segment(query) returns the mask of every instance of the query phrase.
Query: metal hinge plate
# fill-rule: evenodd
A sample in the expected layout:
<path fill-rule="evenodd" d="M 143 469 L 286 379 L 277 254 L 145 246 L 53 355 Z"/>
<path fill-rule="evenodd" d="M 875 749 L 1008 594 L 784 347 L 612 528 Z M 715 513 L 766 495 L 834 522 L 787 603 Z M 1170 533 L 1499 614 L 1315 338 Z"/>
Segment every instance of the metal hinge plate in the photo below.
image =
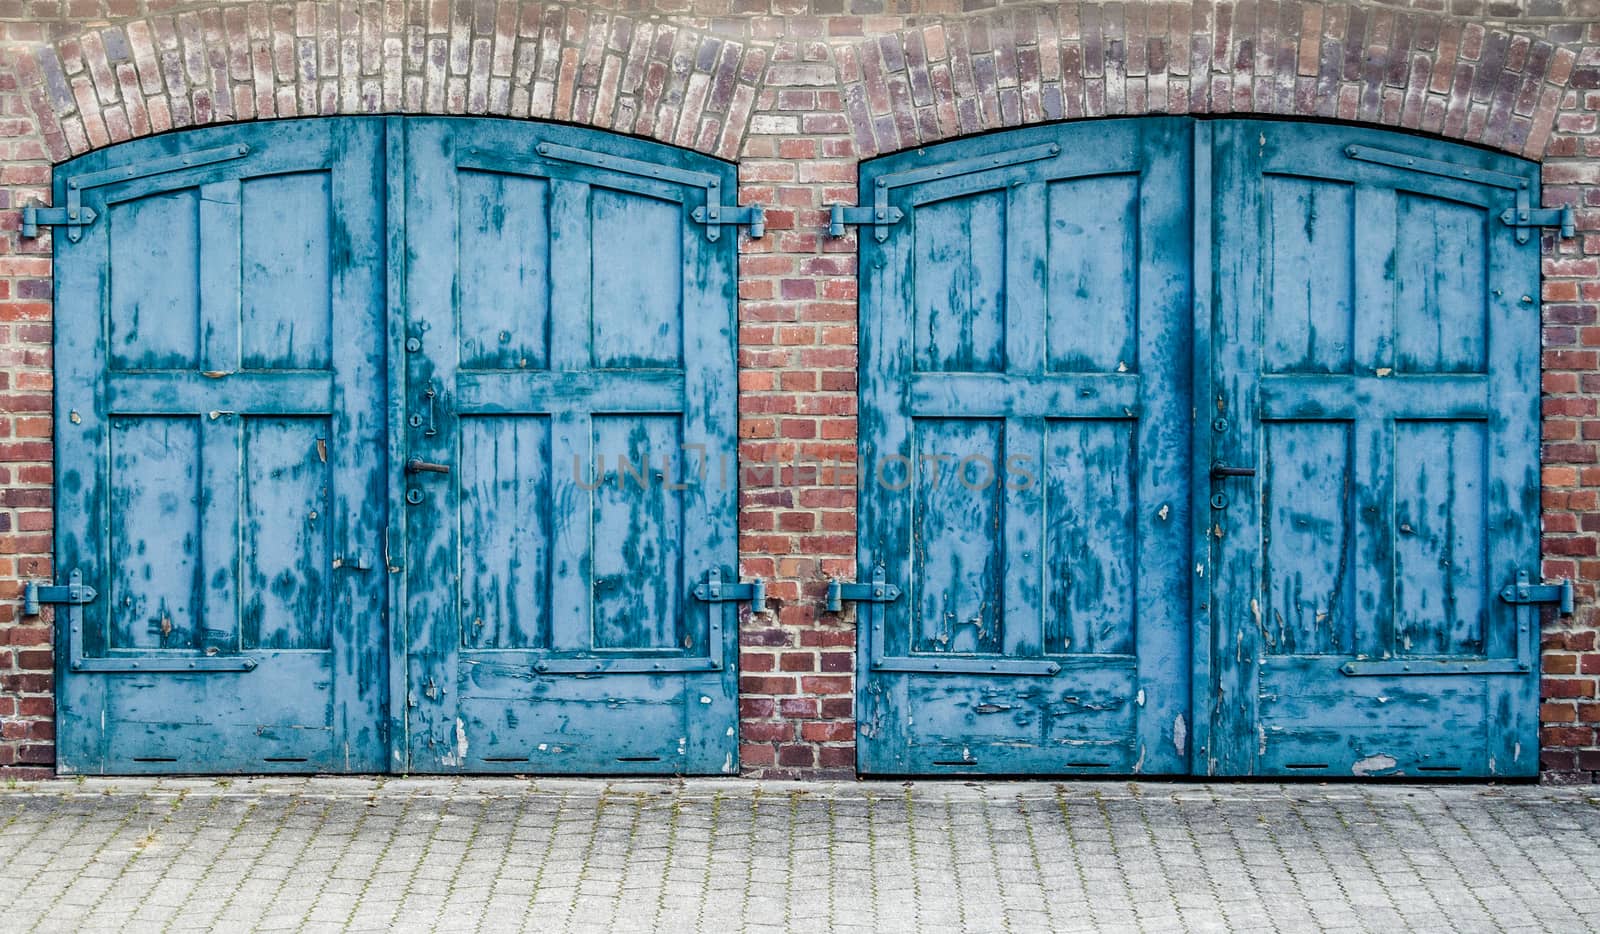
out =
<path fill-rule="evenodd" d="M 708 239 L 716 240 L 714 233 L 718 225 L 748 225 L 748 234 L 753 239 L 760 239 L 764 236 L 765 228 L 764 210 L 760 205 L 742 206 L 721 205 L 715 202 L 708 202 L 707 206 L 694 208 L 691 213 L 691 217 L 694 221 L 708 226 Z"/>
<path fill-rule="evenodd" d="M 80 572 L 73 571 L 68 585 L 51 585 L 29 580 L 25 585 L 23 612 L 24 616 L 35 616 L 40 613 L 42 604 L 84 605 L 93 602 L 97 596 L 95 589 L 82 583 Z"/>
<path fill-rule="evenodd" d="M 759 577 L 750 583 L 724 581 L 720 568 L 712 568 L 707 572 L 704 580 L 695 586 L 693 592 L 696 597 L 705 602 L 732 602 L 749 600 L 754 612 L 764 612 L 766 602 L 766 581 Z"/>
<path fill-rule="evenodd" d="M 1559 228 L 1559 238 L 1570 239 L 1575 236 L 1575 213 L 1571 207 L 1561 207 L 1545 209 L 1508 208 L 1499 216 L 1503 223 L 1514 228 L 1543 228 L 1550 227 Z"/>
<path fill-rule="evenodd" d="M 1518 571 L 1516 582 L 1505 586 L 1500 592 L 1501 599 L 1507 603 L 1515 605 L 1544 604 L 1556 604 L 1561 615 L 1571 615 L 1574 611 L 1574 589 L 1570 580 L 1564 579 L 1554 584 L 1533 584 L 1527 571 Z"/>
<path fill-rule="evenodd" d="M 829 582 L 826 600 L 826 612 L 841 612 L 843 601 L 888 603 L 898 599 L 902 591 L 898 586 L 888 583 L 886 579 L 886 570 L 881 564 L 874 568 L 871 582 L 843 582 L 836 579 Z"/>

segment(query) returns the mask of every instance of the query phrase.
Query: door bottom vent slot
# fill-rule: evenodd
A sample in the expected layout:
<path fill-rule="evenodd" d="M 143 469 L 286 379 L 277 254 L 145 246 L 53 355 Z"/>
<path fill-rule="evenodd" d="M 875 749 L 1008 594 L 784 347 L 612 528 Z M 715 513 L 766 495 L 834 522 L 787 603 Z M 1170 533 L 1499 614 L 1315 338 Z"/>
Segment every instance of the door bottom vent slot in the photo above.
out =
<path fill-rule="evenodd" d="M 1446 773 L 1460 772 L 1462 767 L 1452 766 L 1418 766 L 1417 770 L 1421 772 Z"/>
<path fill-rule="evenodd" d="M 961 760 L 937 760 L 932 763 L 937 766 L 962 767 L 974 766 L 977 764 L 975 759 L 965 759 Z"/>
<path fill-rule="evenodd" d="M 1099 761 L 1069 761 L 1068 766 L 1074 768 L 1104 768 L 1109 767 L 1110 763 Z"/>
<path fill-rule="evenodd" d="M 263 761 L 275 763 L 303 763 L 307 761 L 307 757 L 264 757 Z"/>
<path fill-rule="evenodd" d="M 132 757 L 132 761 L 144 763 L 169 763 L 178 761 L 177 757 L 163 756 L 149 756 L 145 757 Z"/>
<path fill-rule="evenodd" d="M 492 763 L 501 763 L 524 762 L 528 761 L 528 756 L 485 756 L 482 761 Z"/>
<path fill-rule="evenodd" d="M 662 760 L 657 756 L 623 756 L 615 758 L 617 762 L 634 763 L 657 762 Z"/>
<path fill-rule="evenodd" d="M 1327 763 L 1292 763 L 1286 764 L 1285 768 L 1295 770 L 1319 770 L 1328 768 Z"/>

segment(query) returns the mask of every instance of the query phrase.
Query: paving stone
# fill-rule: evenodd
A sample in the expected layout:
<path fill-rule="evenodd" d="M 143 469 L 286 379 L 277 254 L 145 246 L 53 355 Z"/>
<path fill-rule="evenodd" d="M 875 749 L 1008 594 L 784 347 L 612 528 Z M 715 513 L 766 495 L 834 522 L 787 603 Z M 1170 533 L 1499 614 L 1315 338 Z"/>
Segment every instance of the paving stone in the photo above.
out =
<path fill-rule="evenodd" d="M 1552 871 L 1600 864 L 1600 803 L 1590 794 L 1556 787 L 1240 786 L 1015 783 L 878 785 L 723 781 L 643 782 L 339 779 L 41 781 L 0 790 L 17 892 L 7 928 L 43 931 L 157 930 L 450 931 L 1024 931 L 1561 930 L 1600 930 L 1600 899 Z"/>

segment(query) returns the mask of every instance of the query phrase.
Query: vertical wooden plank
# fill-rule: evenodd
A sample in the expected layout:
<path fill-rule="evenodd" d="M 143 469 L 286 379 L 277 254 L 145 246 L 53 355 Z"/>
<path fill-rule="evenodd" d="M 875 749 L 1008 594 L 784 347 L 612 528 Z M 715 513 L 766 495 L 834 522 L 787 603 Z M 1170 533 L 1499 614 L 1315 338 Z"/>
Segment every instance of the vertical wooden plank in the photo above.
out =
<path fill-rule="evenodd" d="M 199 419 L 199 567 L 202 591 L 193 646 L 232 653 L 239 650 L 249 622 L 241 614 L 241 556 L 248 534 L 241 520 L 241 488 L 244 445 L 244 420 L 234 413 L 214 411 Z M 273 580 L 247 581 L 248 592 L 254 595 L 257 587 L 270 587 Z M 291 569 L 288 575 L 292 587 L 297 583 Z M 249 643 L 252 648 L 263 644 L 256 638 Z M 272 516 L 269 521 L 281 521 L 282 517 Z M 230 291 L 237 295 L 236 285 Z"/>
<path fill-rule="evenodd" d="M 461 454 L 455 405 L 460 339 L 459 325 L 460 249 L 463 222 L 488 222 L 485 218 L 463 219 L 460 209 L 457 151 L 462 142 L 449 120 L 417 120 L 407 126 L 406 285 L 406 334 L 417 350 L 406 354 L 406 381 L 403 391 L 408 413 L 403 457 L 455 465 Z M 465 768 L 471 744 L 459 717 L 460 613 L 459 475 L 418 473 L 405 475 L 405 541 L 408 696 L 411 769 L 424 772 L 455 771 Z"/>
<path fill-rule="evenodd" d="M 1391 655 L 1395 651 L 1393 627 L 1393 510 L 1392 489 L 1393 427 L 1389 411 L 1381 409 L 1359 413 L 1352 425 L 1354 449 L 1351 459 L 1356 541 L 1355 579 L 1356 611 L 1353 652 L 1377 656 Z M 1356 273 L 1355 372 L 1364 375 L 1390 375 L 1395 366 L 1398 224 L 1395 190 L 1358 182 L 1355 192 L 1356 222 L 1351 245 Z"/>
<path fill-rule="evenodd" d="M 85 582 L 105 597 L 81 609 L 83 650 L 91 654 L 104 654 L 112 618 L 109 508 L 110 422 L 107 395 L 112 301 L 110 223 L 90 224 L 76 244 L 65 237 L 53 237 L 55 286 L 54 321 L 54 485 L 56 492 L 54 575 L 63 582 L 73 570 L 81 570 Z M 76 676 L 68 663 L 72 641 L 71 613 L 54 610 L 56 745 L 57 770 L 64 774 L 100 773 L 106 770 L 105 708 L 107 679 Z M 54 174 L 54 204 L 66 204 L 66 171 Z M 100 210 L 104 207 L 92 191 L 84 202 Z"/>
<path fill-rule="evenodd" d="M 1490 534 L 1485 562 L 1492 589 L 1514 579 L 1517 570 L 1526 568 L 1532 578 L 1539 579 L 1541 482 L 1539 466 L 1541 362 L 1540 237 L 1518 244 L 1513 229 L 1490 222 L 1487 232 L 1488 285 L 1483 294 L 1490 340 L 1486 352 L 1490 399 L 1488 424 L 1488 486 L 1484 504 Z M 1528 660 L 1532 670 L 1520 677 L 1492 679 L 1488 689 L 1488 761 L 1490 774 L 1533 777 L 1539 773 L 1540 608 L 1513 608 L 1490 592 L 1486 619 L 1488 651 L 1495 656 Z M 1529 178 L 1531 203 L 1540 204 L 1539 171 L 1530 163 L 1507 165 Z"/>
<path fill-rule="evenodd" d="M 1193 302 L 1189 213 L 1193 208 L 1191 124 L 1174 118 L 1139 122 L 1138 148 L 1141 171 L 1137 211 L 1138 239 L 1136 360 L 1128 366 L 1140 379 L 1134 456 L 1137 491 L 1130 504 L 1137 551 L 1134 649 L 1137 659 L 1136 770 L 1155 774 L 1173 774 L 1188 769 L 1194 711 L 1190 706 L 1190 648 L 1185 638 L 1187 594 L 1196 583 L 1188 572 L 1191 521 L 1188 481 L 1195 448 L 1193 419 L 1199 403 L 1189 395 L 1193 362 L 1183 348 L 1192 327 L 1187 313 Z"/>
<path fill-rule="evenodd" d="M 382 521 L 365 530 L 346 519 L 344 537 L 346 555 L 368 559 L 364 562 L 383 578 L 384 659 L 387 666 L 387 703 L 384 721 L 388 771 L 409 772 L 414 724 L 408 697 L 410 667 L 407 656 L 412 643 L 407 598 L 404 464 L 407 438 L 407 382 L 410 326 L 406 303 L 408 269 L 406 211 L 411 183 L 407 160 L 408 121 L 397 117 L 385 118 L 382 133 L 385 202 L 383 327 L 385 359 L 383 374 L 385 406 L 380 424 L 385 436 L 385 469 L 380 471 L 378 495 L 383 508 Z"/>
<path fill-rule="evenodd" d="M 1261 369 L 1259 276 L 1262 245 L 1256 235 L 1261 221 L 1260 166 L 1282 128 L 1244 121 L 1214 125 L 1214 238 L 1230 248 L 1216 251 L 1214 270 L 1217 298 L 1214 310 L 1213 391 L 1203 410 L 1212 422 L 1210 460 L 1242 465 L 1255 465 L 1260 450 L 1257 393 Z M 1207 510 L 1215 557 L 1212 585 L 1213 661 L 1216 677 L 1207 772 L 1214 775 L 1250 775 L 1255 769 L 1258 742 L 1256 728 L 1259 615 L 1261 611 L 1259 501 L 1253 480 L 1207 478 L 1207 488 L 1214 500 Z"/>
<path fill-rule="evenodd" d="M 242 288 L 242 226 L 241 183 L 237 178 L 205 185 L 200 188 L 199 217 L 199 241 L 201 246 L 199 327 L 200 331 L 200 367 L 202 371 L 221 374 L 236 372 L 240 363 L 240 324 Z"/>
<path fill-rule="evenodd" d="M 1190 518 L 1184 573 L 1189 582 L 1192 630 L 1189 641 L 1190 673 L 1190 731 L 1187 763 L 1190 774 L 1212 774 L 1214 706 L 1219 702 L 1214 654 L 1218 641 L 1213 586 L 1217 565 L 1209 506 L 1211 450 L 1219 426 L 1211 407 L 1214 398 L 1215 272 L 1218 263 L 1215 222 L 1217 194 L 1214 172 L 1215 144 L 1212 121 L 1196 121 L 1192 128 L 1192 192 L 1190 258 L 1192 300 L 1189 327 L 1191 378 L 1190 412 L 1185 422 L 1191 434 L 1188 510 Z"/>
<path fill-rule="evenodd" d="M 1001 629 L 1001 651 L 1010 657 L 1037 656 L 1045 652 L 1045 607 L 1043 593 L 1046 511 L 1041 488 L 1008 481 L 1007 463 L 1020 456 L 1037 472 L 1044 450 L 1045 420 L 1014 415 L 1005 419 L 999 449 L 993 452 L 989 471 L 1002 500 L 1000 536 L 1002 597 L 998 622 Z M 1007 188 L 1005 219 L 1005 365 L 1007 374 L 1025 376 L 1042 375 L 1046 365 L 1046 349 L 1039 336 L 1047 331 L 1048 279 L 1051 269 L 1047 240 L 1038 234 L 1047 228 L 1047 184 L 1030 181 Z"/>
<path fill-rule="evenodd" d="M 556 533 L 552 544 L 551 649 L 560 653 L 592 649 L 593 605 L 590 560 L 593 499 L 589 488 L 599 477 L 598 454 L 616 454 L 595 449 L 589 411 L 584 400 L 552 401 L 552 496 Z M 551 310 L 551 369 L 569 371 L 587 369 L 592 361 L 590 339 L 592 325 L 590 187 L 580 181 L 552 181 L 550 229 Z"/>
<path fill-rule="evenodd" d="M 706 240 L 704 228 L 680 217 L 682 352 L 684 386 L 681 465 L 683 490 L 679 493 L 685 518 L 681 544 L 684 593 L 711 567 L 723 567 L 730 576 L 738 574 L 738 470 L 726 474 L 712 465 L 737 456 L 737 319 L 736 272 L 739 235 L 727 227 L 717 242 Z M 693 763 L 693 771 L 738 772 L 738 660 L 740 604 L 711 604 L 686 597 L 683 607 L 686 650 L 713 658 L 721 670 L 683 678 L 685 764 Z M 732 165 L 713 164 L 722 191 L 736 191 L 736 171 Z"/>
<path fill-rule="evenodd" d="M 914 248 L 921 213 L 911 211 L 883 243 L 868 234 L 858 237 L 863 276 L 859 317 L 860 397 L 858 460 L 862 478 L 858 507 L 857 578 L 869 578 L 879 565 L 904 593 L 896 602 L 857 606 L 857 766 L 861 772 L 905 773 L 908 741 L 904 716 L 908 679 L 875 675 L 874 663 L 889 655 L 909 655 L 912 608 L 921 597 L 919 583 L 911 573 L 912 535 L 907 488 L 915 479 L 912 463 L 912 430 L 906 384 L 911 368 L 916 297 Z M 878 173 L 886 170 L 881 164 L 863 164 L 860 189 L 870 191 Z M 894 191 L 890 200 L 903 210 L 910 206 Z"/>

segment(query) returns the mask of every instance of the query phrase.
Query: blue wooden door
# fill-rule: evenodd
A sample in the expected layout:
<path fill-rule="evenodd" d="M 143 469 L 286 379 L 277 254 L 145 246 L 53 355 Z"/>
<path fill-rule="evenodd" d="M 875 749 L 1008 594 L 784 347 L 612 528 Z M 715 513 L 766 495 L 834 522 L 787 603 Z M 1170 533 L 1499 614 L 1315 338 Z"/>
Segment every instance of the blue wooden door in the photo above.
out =
<path fill-rule="evenodd" d="M 737 770 L 736 620 L 734 603 L 702 603 L 691 591 L 712 570 L 731 583 L 737 568 L 736 491 L 731 469 L 735 422 L 734 235 L 693 221 L 692 212 L 734 190 L 733 167 L 701 156 L 591 131 L 510 122 L 426 119 L 406 125 L 405 425 L 401 447 L 406 463 L 407 748 L 412 771 L 723 773 Z"/>
<path fill-rule="evenodd" d="M 862 229 L 860 570 L 905 591 L 896 601 L 859 603 L 859 767 L 867 773 L 1183 773 L 1189 768 L 1191 466 L 1190 123 L 1147 118 L 1023 130 L 909 152 L 863 165 L 862 198 L 904 213 L 896 224 Z"/>
<path fill-rule="evenodd" d="M 56 382 L 57 573 L 77 576 L 99 596 L 87 605 L 58 608 L 58 764 L 63 772 L 187 772 L 374 771 L 384 766 L 386 577 L 377 563 L 386 518 L 384 389 L 382 123 L 356 119 L 212 129 L 131 143 L 70 162 L 56 172 L 56 204 L 80 203 L 98 216 L 91 225 L 57 229 Z"/>
<path fill-rule="evenodd" d="M 1536 165 L 1464 147 L 1351 128 L 1259 122 L 1218 122 L 1202 158 L 1211 163 L 1215 251 L 1202 259 L 1215 266 L 1214 356 L 1204 405 L 1210 460 L 1256 473 L 1211 480 L 1212 670 L 1196 687 L 1213 702 L 1201 761 L 1209 774 L 1305 775 L 1530 776 L 1537 773 L 1538 621 L 1533 607 L 1508 603 L 1499 593 L 1521 573 L 1538 580 L 1539 237 L 1503 224 L 1502 212 L 1538 201 Z"/>

